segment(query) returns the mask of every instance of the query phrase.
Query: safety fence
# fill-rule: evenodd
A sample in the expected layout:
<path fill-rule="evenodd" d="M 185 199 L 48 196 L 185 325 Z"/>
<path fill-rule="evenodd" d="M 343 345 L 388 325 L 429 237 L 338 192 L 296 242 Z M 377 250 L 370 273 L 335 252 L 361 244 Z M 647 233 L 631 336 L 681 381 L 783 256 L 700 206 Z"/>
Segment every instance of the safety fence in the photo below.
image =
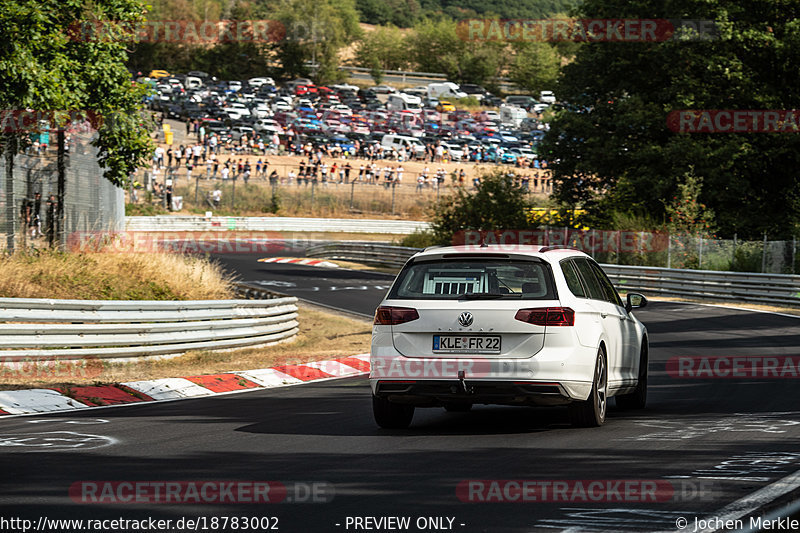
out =
<path fill-rule="evenodd" d="M 275 344 L 293 339 L 298 331 L 297 299 L 293 297 L 272 297 L 255 300 L 136 301 L 106 301 L 0 298 L 0 362 L 26 361 L 73 360 L 83 358 L 124 358 L 182 353 L 191 350 L 215 350 Z"/>
<path fill-rule="evenodd" d="M 359 262 L 370 264 L 400 268 L 412 255 L 420 250 L 416 248 L 395 246 L 371 243 L 349 242 L 328 243 L 313 245 L 306 249 L 306 256 L 312 257 Z"/>
<path fill-rule="evenodd" d="M 66 244 L 67 235 L 77 232 L 100 231 L 119 231 L 124 225 L 124 192 L 103 177 L 103 170 L 97 161 L 97 148 L 91 145 L 94 133 L 76 128 L 66 133 L 63 159 L 64 167 L 62 187 L 59 186 L 56 134 L 47 132 L 35 135 L 35 142 L 13 158 L 13 165 L 4 157 L 0 167 L 0 247 L 8 250 L 48 244 Z M 59 206 L 59 190 L 63 191 L 63 205 Z M 63 210 L 63 217 L 59 228 L 59 210 Z"/>
<path fill-rule="evenodd" d="M 625 292 L 634 290 L 649 294 L 719 301 L 752 303 L 783 306 L 800 307 L 800 275 L 767 274 L 674 269 L 603 264 L 603 268 L 618 289 Z"/>
<path fill-rule="evenodd" d="M 344 219 L 281 217 L 233 217 L 173 216 L 166 215 L 162 216 L 126 216 L 126 229 L 130 232 L 225 231 L 302 232 L 341 232 L 356 233 L 407 234 L 430 227 L 427 222 L 417 221 L 366 219 Z"/>

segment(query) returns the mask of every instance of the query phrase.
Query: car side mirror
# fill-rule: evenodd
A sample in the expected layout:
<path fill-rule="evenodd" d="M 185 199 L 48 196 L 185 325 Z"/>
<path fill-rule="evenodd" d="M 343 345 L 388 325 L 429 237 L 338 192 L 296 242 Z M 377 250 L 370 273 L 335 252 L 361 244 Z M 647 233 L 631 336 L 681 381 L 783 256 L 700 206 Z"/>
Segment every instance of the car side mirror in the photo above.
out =
<path fill-rule="evenodd" d="M 645 296 L 639 293 L 627 293 L 625 309 L 629 312 L 633 309 L 646 307 L 648 301 Z"/>

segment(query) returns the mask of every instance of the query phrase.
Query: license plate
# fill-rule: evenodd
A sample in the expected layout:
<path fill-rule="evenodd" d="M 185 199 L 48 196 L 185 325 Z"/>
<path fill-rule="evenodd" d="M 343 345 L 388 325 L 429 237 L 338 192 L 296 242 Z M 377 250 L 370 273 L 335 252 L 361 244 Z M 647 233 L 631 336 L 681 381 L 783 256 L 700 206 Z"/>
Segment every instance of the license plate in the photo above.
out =
<path fill-rule="evenodd" d="M 433 351 L 439 353 L 499 353 L 501 349 L 501 336 L 477 335 L 458 336 L 456 335 L 433 335 Z"/>

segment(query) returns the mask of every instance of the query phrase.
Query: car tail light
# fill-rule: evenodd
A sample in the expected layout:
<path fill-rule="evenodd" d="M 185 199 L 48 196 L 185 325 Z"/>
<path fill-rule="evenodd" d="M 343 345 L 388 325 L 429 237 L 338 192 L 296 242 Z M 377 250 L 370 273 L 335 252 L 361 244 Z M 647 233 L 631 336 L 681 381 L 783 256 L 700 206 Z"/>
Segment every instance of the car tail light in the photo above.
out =
<path fill-rule="evenodd" d="M 382 306 L 377 308 L 375 315 L 374 322 L 375 325 L 398 325 L 418 319 L 419 315 L 416 309 L 410 308 L 398 307 Z"/>
<path fill-rule="evenodd" d="M 574 310 L 567 307 L 551 307 L 547 308 L 521 309 L 515 314 L 515 319 L 532 324 L 542 326 L 574 326 Z"/>

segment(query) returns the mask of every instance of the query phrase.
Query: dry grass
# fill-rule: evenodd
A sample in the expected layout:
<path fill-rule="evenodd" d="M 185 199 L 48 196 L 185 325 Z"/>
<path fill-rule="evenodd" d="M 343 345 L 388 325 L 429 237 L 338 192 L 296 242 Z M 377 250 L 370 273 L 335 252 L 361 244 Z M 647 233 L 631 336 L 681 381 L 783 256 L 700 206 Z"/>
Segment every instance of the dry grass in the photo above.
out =
<path fill-rule="evenodd" d="M 230 278 L 219 266 L 203 258 L 164 253 L 63 253 L 52 251 L 42 251 L 35 254 L 19 253 L 9 256 L 0 257 L 0 297 L 106 300 L 181 300 L 228 299 L 234 294 Z"/>
<path fill-rule="evenodd" d="M 168 359 L 155 359 L 126 363 L 104 361 L 101 373 L 86 377 L 70 377 L 70 381 L 54 380 L 44 372 L 18 372 L 0 367 L 0 390 L 35 388 L 61 388 L 154 379 L 221 373 L 271 367 L 277 365 L 330 359 L 368 352 L 371 335 L 371 326 L 368 321 L 360 321 L 301 306 L 299 313 L 300 331 L 295 341 L 262 348 L 253 348 L 219 352 L 196 351 Z"/>

